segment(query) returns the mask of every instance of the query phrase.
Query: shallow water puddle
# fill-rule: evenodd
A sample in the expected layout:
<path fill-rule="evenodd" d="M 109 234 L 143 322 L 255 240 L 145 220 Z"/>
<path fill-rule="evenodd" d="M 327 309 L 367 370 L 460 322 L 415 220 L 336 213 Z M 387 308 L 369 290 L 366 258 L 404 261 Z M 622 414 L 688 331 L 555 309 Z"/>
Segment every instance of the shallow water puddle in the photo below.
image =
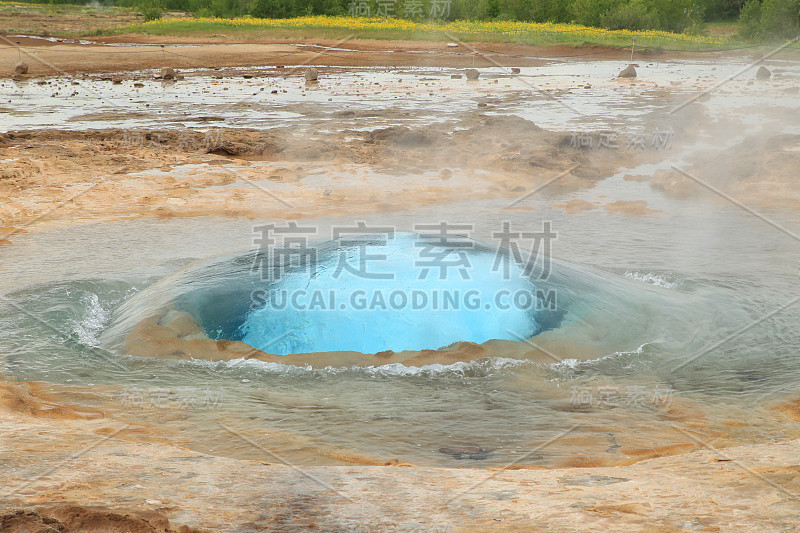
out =
<path fill-rule="evenodd" d="M 749 64 L 744 60 L 719 62 L 696 60 L 640 61 L 638 82 L 619 81 L 614 77 L 625 64 L 606 61 L 560 62 L 555 60 L 546 66 L 522 68 L 518 79 L 500 67 L 480 69 L 483 75 L 476 83 L 450 77 L 457 69 L 414 68 L 402 69 L 321 67 L 323 75 L 318 84 L 305 85 L 296 69 L 246 69 L 258 77 L 243 79 L 234 74 L 237 69 L 225 69 L 223 80 L 201 73 L 176 82 L 152 80 L 153 73 L 143 73 L 119 85 L 93 78 L 76 80 L 72 78 L 19 82 L 0 80 L 0 103 L 11 106 L 2 127 L 5 131 L 45 127 L 96 128 L 176 128 L 180 127 L 211 128 L 220 123 L 228 127 L 275 127 L 290 126 L 311 132 L 330 118 L 344 119 L 343 112 L 357 112 L 350 125 L 354 129 L 364 128 L 364 119 L 368 120 L 370 129 L 395 125 L 412 125 L 455 120 L 458 114 L 483 105 L 486 112 L 521 116 L 545 128 L 571 128 L 612 129 L 632 125 L 630 121 L 656 108 L 657 104 L 644 103 L 640 96 L 661 92 L 665 96 L 680 93 L 696 97 L 719 84 L 721 88 L 708 95 L 708 108 L 723 114 L 744 106 L 774 107 L 779 104 L 792 109 L 800 100 L 800 95 L 787 93 L 777 102 L 773 94 L 796 87 L 800 69 L 795 63 L 779 62 L 780 72 L 767 84 L 753 84 L 747 75 L 730 79 Z M 751 111 L 738 118 L 763 121 Z"/>

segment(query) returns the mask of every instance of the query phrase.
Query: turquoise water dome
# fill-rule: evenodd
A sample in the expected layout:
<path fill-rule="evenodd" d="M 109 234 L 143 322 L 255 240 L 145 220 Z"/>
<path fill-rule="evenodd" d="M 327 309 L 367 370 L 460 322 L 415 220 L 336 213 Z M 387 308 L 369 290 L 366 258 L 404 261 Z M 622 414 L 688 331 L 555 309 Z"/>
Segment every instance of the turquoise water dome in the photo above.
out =
<path fill-rule="evenodd" d="M 498 258 L 496 250 L 471 240 L 468 245 L 436 244 L 413 234 L 394 234 L 392 239 L 385 236 L 369 241 L 350 242 L 334 241 L 314 249 L 315 257 L 306 255 L 306 264 L 291 266 L 271 265 L 260 272 L 266 279 L 261 287 L 253 292 L 251 306 L 239 325 L 236 337 L 262 351 L 279 355 L 336 351 L 356 351 L 364 353 L 411 350 L 437 349 L 459 341 L 481 343 L 493 339 L 517 340 L 535 335 L 541 329 L 535 317 L 536 288 L 520 266 L 507 258 Z"/>

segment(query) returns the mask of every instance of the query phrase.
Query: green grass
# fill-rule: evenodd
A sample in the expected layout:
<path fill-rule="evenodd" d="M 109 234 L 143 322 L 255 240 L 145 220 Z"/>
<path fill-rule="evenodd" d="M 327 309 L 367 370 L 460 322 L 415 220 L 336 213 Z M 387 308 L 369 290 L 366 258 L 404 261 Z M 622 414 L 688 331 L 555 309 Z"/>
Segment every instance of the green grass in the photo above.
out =
<path fill-rule="evenodd" d="M 109 35 L 138 34 L 195 38 L 228 38 L 241 40 L 296 39 L 319 39 L 336 40 L 348 38 L 359 39 L 433 41 L 437 42 L 459 40 L 467 42 L 501 42 L 543 46 L 563 45 L 568 46 L 579 46 L 592 45 L 627 48 L 631 46 L 632 36 L 625 32 L 604 32 L 598 29 L 597 34 L 588 35 L 582 31 L 536 31 L 515 33 L 500 31 L 443 31 L 396 28 L 354 28 L 335 26 L 309 25 L 299 25 L 291 27 L 262 27 L 251 24 L 237 24 L 233 21 L 213 20 L 185 20 L 177 19 L 155 23 L 131 25 L 102 32 Z M 697 50 L 736 48 L 747 45 L 726 36 L 724 41 L 708 42 L 686 40 L 685 36 L 678 34 L 666 34 L 662 31 L 635 35 L 637 48 L 665 49 L 690 51 Z"/>

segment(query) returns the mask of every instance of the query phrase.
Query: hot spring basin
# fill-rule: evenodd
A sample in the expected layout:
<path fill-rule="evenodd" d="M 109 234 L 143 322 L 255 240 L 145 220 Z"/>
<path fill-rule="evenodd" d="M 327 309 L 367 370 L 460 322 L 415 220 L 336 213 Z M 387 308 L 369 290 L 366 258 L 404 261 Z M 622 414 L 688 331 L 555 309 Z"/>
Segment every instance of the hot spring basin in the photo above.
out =
<path fill-rule="evenodd" d="M 304 262 L 297 253 L 276 257 L 256 253 L 219 257 L 199 262 L 149 287 L 126 302 L 116 311 L 114 323 L 104 336 L 110 349 L 120 347 L 129 355 L 221 360 L 254 358 L 290 364 L 339 365 L 400 362 L 414 364 L 460 361 L 495 355 L 499 345 L 514 345 L 501 351 L 508 356 L 523 356 L 532 347 L 519 342 L 558 326 L 565 312 L 556 305 L 555 291 L 528 274 L 501 250 L 463 237 L 460 246 L 438 244 L 414 234 L 398 233 L 387 239 L 385 235 L 357 241 L 332 240 L 309 244 Z"/>

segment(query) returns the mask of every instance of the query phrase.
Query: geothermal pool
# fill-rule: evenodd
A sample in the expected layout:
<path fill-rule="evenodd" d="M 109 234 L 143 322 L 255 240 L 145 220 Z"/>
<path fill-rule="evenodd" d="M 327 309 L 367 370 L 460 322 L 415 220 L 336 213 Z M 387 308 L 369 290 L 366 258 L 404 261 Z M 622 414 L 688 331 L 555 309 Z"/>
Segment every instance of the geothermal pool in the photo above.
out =
<path fill-rule="evenodd" d="M 286 221 L 235 216 L 120 220 L 64 225 L 46 224 L 0 248 L 0 371 L 18 380 L 44 382 L 63 395 L 198 451 L 227 456 L 304 464 L 380 464 L 391 459 L 421 465 L 468 467 L 516 463 L 555 466 L 619 464 L 657 449 L 692 449 L 694 437 L 724 444 L 795 437 L 799 431 L 771 406 L 795 391 L 800 375 L 797 291 L 797 243 L 788 233 L 800 233 L 796 209 L 759 209 L 772 225 L 731 203 L 676 198 L 626 176 L 666 168 L 692 154 L 684 148 L 661 163 L 626 170 L 579 190 L 546 189 L 519 202 L 494 198 L 448 201 L 362 216 L 302 216 L 296 224 L 315 228 L 319 253 L 305 268 L 290 265 L 279 279 L 253 271 L 257 228 Z M 566 68 L 593 84 L 570 100 L 589 116 L 562 121 L 563 108 L 552 103 L 536 108 L 510 94 L 520 87 L 490 91 L 492 97 L 509 96 L 488 112 L 524 116 L 547 128 L 640 126 L 638 119 L 652 104 L 641 89 L 606 87 L 610 63 L 594 62 L 569 66 L 559 64 L 523 73 L 565 89 Z M 38 128 L 46 111 L 79 127 L 129 127 L 161 119 L 163 128 L 175 127 L 191 101 L 170 108 L 164 101 L 175 89 L 151 86 L 125 101 L 153 104 L 154 110 L 139 118 L 78 116 L 70 101 L 48 100 L 56 109 L 38 106 L 51 97 L 42 86 L 13 87 L 27 98 L 6 129 Z M 295 83 L 285 102 L 266 110 L 229 108 L 230 98 L 211 99 L 209 106 L 232 113 L 235 125 L 264 127 L 293 120 L 299 128 L 325 128 L 329 117 L 349 105 L 368 108 L 385 105 L 378 100 L 304 90 Z M 353 292 L 470 291 L 482 293 L 556 291 L 556 307 L 509 309 L 471 305 L 449 310 L 352 303 Z M 760 108 L 768 93 L 747 100 L 733 90 L 746 88 L 744 80 L 703 102 L 711 117 L 739 121 L 726 137 L 703 136 L 704 145 L 724 146 L 768 123 L 784 133 L 794 133 L 798 125 L 780 114 L 796 105 L 796 95 Z M 470 224 L 469 280 L 454 268 L 442 279 L 434 267 L 424 280 L 411 261 L 420 250 L 415 226 L 444 221 Z M 510 280 L 494 272 L 496 233 L 507 223 L 521 231 L 540 232 L 546 221 L 558 235 L 552 244 L 549 276 L 542 280 L 512 265 Z M 425 123 L 429 112 L 449 120 L 487 94 L 463 94 L 465 83 L 433 69 L 445 103 L 428 105 L 427 89 L 402 103 L 413 115 L 389 114 L 361 127 Z M 332 238 L 334 228 L 359 223 L 393 230 L 396 236 L 371 251 L 385 256 L 372 273 L 396 275 L 391 281 L 335 273 L 342 253 L 356 264 L 358 247 Z M 660 84 L 679 80 L 690 95 L 698 75 L 724 77 L 741 68 L 741 62 L 725 63 L 676 61 L 650 66 Z M 650 211 L 641 216 L 600 209 L 571 213 L 554 206 L 573 200 L 602 203 L 611 200 L 646 201 Z M 282 291 L 325 294 L 322 307 L 300 309 L 269 299 Z M 169 312 L 193 318 L 186 333 L 163 343 Z M 131 334 L 148 320 L 155 320 L 147 349 L 132 354 Z M 323 175 L 308 176 L 308 187 L 369 187 L 370 172 L 365 181 L 328 183 Z M 217 349 L 218 361 L 191 356 L 191 345 Z M 365 84 L 371 73 L 339 74 L 352 87 Z M 796 84 L 797 66 L 785 64 L 782 85 Z M 236 79 L 219 83 L 243 94 L 247 82 Z M 445 347 L 467 341 L 454 362 Z M 401 75 L 419 81 L 432 75 L 430 69 Z M 299 100 L 317 98 L 319 109 L 309 112 Z M 415 351 L 429 358 L 408 363 Z M 331 291 L 345 296 L 328 305 Z M 408 178 L 424 185 L 431 175 Z M 356 352 L 387 357 L 358 359 Z M 186 82 L 199 92 L 201 78 Z M 301 110 L 303 118 L 282 115 Z"/>
<path fill-rule="evenodd" d="M 614 461 L 635 430 L 638 440 L 666 443 L 682 441 L 673 420 L 660 414 L 657 403 L 689 398 L 705 405 L 709 431 L 720 431 L 735 439 L 778 438 L 792 434 L 778 414 L 764 408 L 796 384 L 800 366 L 792 354 L 798 310 L 790 308 L 685 366 L 680 364 L 788 301 L 797 276 L 787 268 L 796 256 L 791 241 L 766 231 L 745 213 L 727 207 L 711 215 L 702 211 L 630 223 L 617 215 L 565 215 L 549 211 L 560 235 L 555 248 L 564 259 L 554 261 L 548 284 L 559 289 L 559 304 L 567 311 L 546 342 L 563 361 L 524 358 L 530 346 L 514 339 L 490 349 L 490 355 L 471 362 L 412 366 L 399 363 L 337 366 L 337 355 L 331 354 L 331 365 L 293 364 L 238 358 L 219 362 L 127 356 L 108 334 L 149 313 L 151 288 L 166 285 L 160 296 L 201 294 L 203 283 L 219 287 L 219 271 L 208 270 L 203 255 L 246 247 L 252 240 L 252 222 L 220 219 L 116 222 L 37 232 L 15 246 L 2 249 L 4 270 L 13 263 L 15 275 L 25 274 L 30 286 L 10 288 L 5 274 L 2 323 L 4 372 L 19 379 L 49 382 L 130 421 L 145 421 L 193 449 L 236 457 L 267 457 L 271 452 L 298 464 L 337 464 L 365 457 L 396 458 L 416 464 L 462 466 L 505 464 L 520 459 L 542 465 L 560 465 L 588 453 Z M 115 243 L 88 258 L 74 244 L 101 238 Z M 267 453 L 217 427 L 218 422 L 243 435 L 259 435 Z M 542 442 L 578 424 L 587 424 L 549 449 L 538 449 Z M 479 218 L 491 226 L 495 205 L 485 204 Z M 750 425 L 732 430 L 726 422 L 746 419 Z M 774 259 L 766 266 L 759 258 L 766 252 Z M 409 220 L 399 215 L 394 221 L 400 227 Z M 522 224 L 530 216 L 511 216 Z M 316 220 L 322 229 L 333 221 Z M 596 426 L 606 427 L 597 439 Z M 469 454 L 458 450 L 485 450 Z"/>

